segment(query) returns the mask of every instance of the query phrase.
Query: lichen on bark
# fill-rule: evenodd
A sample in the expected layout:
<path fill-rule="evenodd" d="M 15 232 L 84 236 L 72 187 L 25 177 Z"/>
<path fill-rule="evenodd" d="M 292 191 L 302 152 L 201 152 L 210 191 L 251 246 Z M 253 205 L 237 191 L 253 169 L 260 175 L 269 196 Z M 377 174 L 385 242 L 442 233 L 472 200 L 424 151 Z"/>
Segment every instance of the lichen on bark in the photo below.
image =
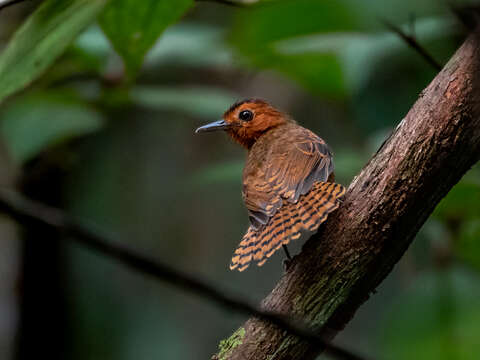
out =
<path fill-rule="evenodd" d="M 219 346 L 219 350 L 218 354 L 214 355 L 211 360 L 226 360 L 231 352 L 239 345 L 241 345 L 246 332 L 244 328 L 240 327 L 239 329 L 228 338 L 220 341 Z"/>

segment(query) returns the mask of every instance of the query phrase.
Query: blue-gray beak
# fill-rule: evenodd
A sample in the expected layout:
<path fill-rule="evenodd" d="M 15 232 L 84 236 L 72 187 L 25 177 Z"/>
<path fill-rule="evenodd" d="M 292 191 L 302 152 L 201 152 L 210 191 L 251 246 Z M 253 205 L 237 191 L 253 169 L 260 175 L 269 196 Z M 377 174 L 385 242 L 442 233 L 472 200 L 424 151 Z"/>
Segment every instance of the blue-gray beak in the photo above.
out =
<path fill-rule="evenodd" d="M 206 132 L 208 132 L 220 130 L 225 130 L 229 128 L 229 124 L 227 123 L 222 119 L 208 124 L 200 127 L 196 129 L 195 133 Z"/>

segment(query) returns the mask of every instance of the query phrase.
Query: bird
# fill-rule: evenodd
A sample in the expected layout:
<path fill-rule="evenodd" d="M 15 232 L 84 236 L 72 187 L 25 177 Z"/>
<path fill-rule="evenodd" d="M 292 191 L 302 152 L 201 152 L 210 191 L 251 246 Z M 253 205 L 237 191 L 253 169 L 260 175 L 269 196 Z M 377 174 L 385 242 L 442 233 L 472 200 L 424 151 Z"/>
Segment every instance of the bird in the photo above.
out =
<path fill-rule="evenodd" d="M 290 256 L 286 244 L 301 237 L 306 239 L 316 232 L 328 215 L 339 207 L 345 194 L 345 187 L 334 181 L 334 166 L 331 150 L 324 140 L 311 131 L 299 125 L 288 115 L 277 109 L 262 99 L 253 98 L 236 102 L 225 112 L 222 119 L 197 128 L 195 132 L 199 133 L 223 130 L 236 142 L 245 148 L 248 153 L 243 171 L 242 188 L 242 197 L 248 212 L 249 228 L 235 251 L 230 264 L 230 270 L 244 271 L 253 261 L 260 267 L 279 249 L 283 247 L 289 260 Z"/>

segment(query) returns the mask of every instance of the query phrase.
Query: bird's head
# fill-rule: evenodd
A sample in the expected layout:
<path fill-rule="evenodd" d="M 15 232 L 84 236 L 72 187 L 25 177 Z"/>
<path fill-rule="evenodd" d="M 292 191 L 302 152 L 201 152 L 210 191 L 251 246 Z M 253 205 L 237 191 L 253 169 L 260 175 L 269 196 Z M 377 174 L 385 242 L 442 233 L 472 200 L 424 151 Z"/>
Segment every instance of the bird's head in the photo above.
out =
<path fill-rule="evenodd" d="M 269 130 L 287 122 L 292 120 L 286 115 L 276 109 L 265 101 L 260 99 L 248 99 L 233 104 L 224 114 L 222 119 L 200 127 L 196 129 L 196 133 L 224 130 L 236 141 L 248 149 L 251 147 L 260 136 Z"/>

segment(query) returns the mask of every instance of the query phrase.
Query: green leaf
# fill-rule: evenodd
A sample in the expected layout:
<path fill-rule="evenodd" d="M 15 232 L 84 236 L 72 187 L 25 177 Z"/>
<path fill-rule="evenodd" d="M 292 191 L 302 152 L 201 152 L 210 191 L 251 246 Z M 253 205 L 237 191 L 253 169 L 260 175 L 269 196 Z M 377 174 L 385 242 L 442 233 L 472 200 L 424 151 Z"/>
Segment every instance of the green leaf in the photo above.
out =
<path fill-rule="evenodd" d="M 423 72 L 433 75 L 433 70 L 416 54 L 405 43 L 398 35 L 384 28 L 382 32 L 343 32 L 323 33 L 301 36 L 279 41 L 275 45 L 280 54 L 293 55 L 323 53 L 334 53 L 339 57 L 349 89 L 360 92 L 367 82 L 379 74 L 379 64 L 383 64 L 382 68 L 384 72 L 387 66 L 395 65 L 395 61 L 414 63 L 421 61 L 421 65 L 425 65 Z M 449 47 L 453 36 L 459 35 L 455 30 L 454 19 L 436 16 L 438 17 L 423 18 L 415 21 L 415 39 L 439 60 L 444 57 L 440 54 L 446 53 L 450 56 L 453 49 Z M 440 41 L 443 46 L 439 54 L 438 47 L 432 48 L 436 41 Z M 411 30 L 407 23 L 402 29 L 408 34 Z M 387 71 L 392 71 L 389 66 Z"/>
<path fill-rule="evenodd" d="M 1 134 L 11 156 L 18 163 L 26 162 L 47 148 L 69 139 L 96 131 L 102 127 L 103 122 L 99 113 L 85 104 L 65 94 L 51 94 L 47 95 L 33 95 L 22 98 L 10 104 L 0 114 L 0 128 Z"/>
<path fill-rule="evenodd" d="M 131 78 L 137 73 L 141 66 L 144 58 L 149 49 L 153 46 L 160 34 L 171 24 L 177 21 L 187 10 L 193 4 L 193 0 L 115 0 L 106 8 L 100 19 L 100 24 L 103 30 L 112 43 L 116 51 L 120 54 L 124 61 L 127 75 Z"/>
<path fill-rule="evenodd" d="M 281 40 L 309 34 L 359 30 L 354 17 L 345 1 L 287 0 L 262 3 L 240 13 L 233 30 L 232 39 L 237 47 L 246 51 L 261 50 L 263 46 Z"/>
<path fill-rule="evenodd" d="M 25 87 L 44 72 L 66 48 L 81 31 L 94 20 L 107 1 L 108 0 L 47 0 L 34 12 L 16 32 L 5 49 L 0 55 L 0 102 L 7 96 Z"/>
<path fill-rule="evenodd" d="M 340 64 L 335 53 L 330 51 L 322 53 L 306 54 L 285 54 L 277 49 L 277 44 L 285 40 L 318 33 L 357 31 L 359 27 L 346 1 L 283 0 L 261 3 L 250 10 L 241 12 L 236 20 L 231 36 L 231 40 L 238 50 L 250 60 L 254 66 L 269 69 L 274 69 L 296 80 L 306 87 L 316 92 L 336 96 L 343 95 L 345 91 L 345 86 Z"/>
<path fill-rule="evenodd" d="M 200 67 L 203 66 L 232 66 L 231 51 L 224 40 L 225 36 L 225 28 L 207 24 L 195 23 L 182 23 L 169 27 L 162 36 L 161 40 L 156 43 L 152 49 L 147 55 L 145 61 L 145 67 L 157 67 L 161 64 L 169 63 L 173 63 L 178 66 Z"/>
<path fill-rule="evenodd" d="M 90 57 L 98 59 L 102 62 L 107 62 L 110 57 L 114 54 L 113 48 L 100 28 L 95 24 L 86 29 L 83 33 L 78 36 L 73 45 L 73 48 L 82 52 L 89 55 Z"/>

